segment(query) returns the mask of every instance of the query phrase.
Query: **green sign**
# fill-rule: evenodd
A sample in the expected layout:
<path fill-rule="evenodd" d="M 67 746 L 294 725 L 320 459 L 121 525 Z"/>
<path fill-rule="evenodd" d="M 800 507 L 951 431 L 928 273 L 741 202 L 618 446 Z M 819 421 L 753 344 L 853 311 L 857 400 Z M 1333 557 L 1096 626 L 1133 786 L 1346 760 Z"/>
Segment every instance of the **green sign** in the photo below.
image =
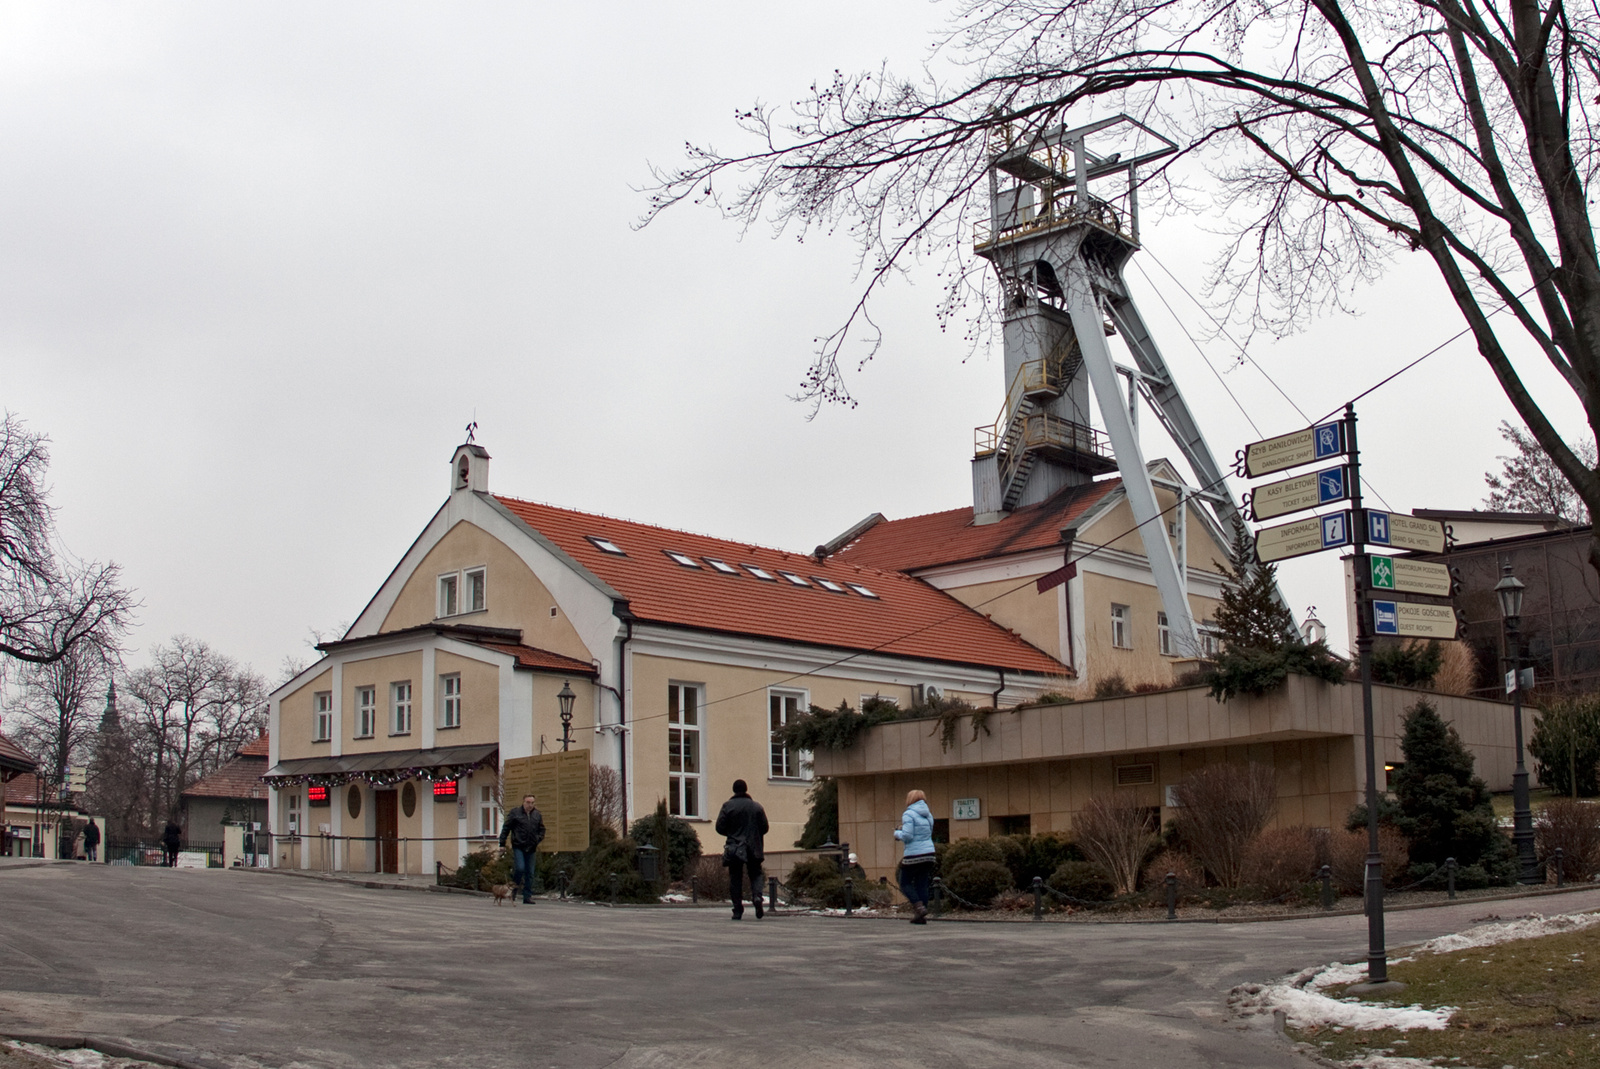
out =
<path fill-rule="evenodd" d="M 1394 576 L 1393 559 L 1386 557 L 1374 556 L 1369 558 L 1370 566 L 1370 585 L 1376 589 L 1394 590 Z"/>
<path fill-rule="evenodd" d="M 1452 595 L 1453 580 L 1448 567 L 1443 564 L 1375 555 L 1370 557 L 1370 589 L 1424 594 L 1447 598 Z"/>

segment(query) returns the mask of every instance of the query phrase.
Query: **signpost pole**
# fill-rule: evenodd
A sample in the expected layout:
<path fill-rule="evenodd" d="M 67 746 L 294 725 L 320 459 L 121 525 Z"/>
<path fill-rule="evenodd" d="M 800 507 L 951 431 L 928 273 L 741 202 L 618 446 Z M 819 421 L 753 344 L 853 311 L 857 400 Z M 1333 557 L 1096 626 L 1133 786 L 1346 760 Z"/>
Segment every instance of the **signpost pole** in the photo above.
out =
<path fill-rule="evenodd" d="M 1371 579 L 1369 556 L 1366 549 L 1367 521 L 1362 505 L 1359 455 L 1356 432 L 1357 416 L 1352 402 L 1345 410 L 1345 431 L 1348 450 L 1352 531 L 1354 549 L 1353 570 L 1357 631 L 1356 640 L 1362 693 L 1366 775 L 1366 804 L 1369 853 L 1366 860 L 1365 903 L 1369 932 L 1368 975 L 1365 984 L 1356 986 L 1369 990 L 1378 985 L 1388 985 L 1384 919 L 1382 859 L 1379 844 L 1379 797 L 1372 689 L 1372 651 L 1373 641 L 1371 609 L 1367 595 Z"/>

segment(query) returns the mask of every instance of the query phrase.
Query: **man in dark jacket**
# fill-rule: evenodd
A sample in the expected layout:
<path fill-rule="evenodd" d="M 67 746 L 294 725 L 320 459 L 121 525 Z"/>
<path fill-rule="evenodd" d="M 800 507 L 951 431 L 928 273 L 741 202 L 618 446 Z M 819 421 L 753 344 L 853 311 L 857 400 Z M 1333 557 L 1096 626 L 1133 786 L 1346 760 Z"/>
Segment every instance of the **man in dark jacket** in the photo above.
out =
<path fill-rule="evenodd" d="M 749 796 L 746 782 L 740 779 L 733 783 L 734 796 L 722 805 L 715 824 L 716 833 L 727 837 L 722 859 L 730 874 L 730 895 L 733 905 L 732 919 L 741 920 L 743 913 L 742 891 L 744 876 L 748 874 L 755 913 L 758 920 L 764 916 L 761 892 L 764 836 L 770 827 L 763 807 Z"/>
<path fill-rule="evenodd" d="M 513 866 L 513 888 L 520 886 L 523 904 L 532 904 L 532 895 L 537 879 L 537 847 L 545 836 L 545 828 L 541 813 L 535 807 L 536 796 L 529 794 L 524 797 L 522 805 L 507 814 L 499 838 L 500 848 L 505 848 L 509 837 L 512 846 Z"/>
<path fill-rule="evenodd" d="M 174 822 L 170 820 L 165 825 L 161 838 L 163 849 L 163 866 L 168 867 L 176 867 L 181 844 L 182 829 Z"/>
<path fill-rule="evenodd" d="M 97 859 L 97 852 L 101 839 L 101 833 L 97 824 L 91 820 L 84 829 L 83 838 L 86 860 L 94 863 Z"/>

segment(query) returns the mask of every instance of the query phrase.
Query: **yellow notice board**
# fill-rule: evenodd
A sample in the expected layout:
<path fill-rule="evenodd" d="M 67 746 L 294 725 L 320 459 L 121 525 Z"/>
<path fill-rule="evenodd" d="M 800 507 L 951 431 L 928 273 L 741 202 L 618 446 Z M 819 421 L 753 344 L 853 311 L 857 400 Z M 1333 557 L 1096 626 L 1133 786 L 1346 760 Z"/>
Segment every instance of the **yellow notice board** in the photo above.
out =
<path fill-rule="evenodd" d="M 589 840 L 589 782 L 590 752 L 585 749 L 509 759 L 504 763 L 502 778 L 503 804 L 509 809 L 518 806 L 525 795 L 533 794 L 546 826 L 546 837 L 540 847 L 543 852 L 580 852 L 587 849 Z"/>

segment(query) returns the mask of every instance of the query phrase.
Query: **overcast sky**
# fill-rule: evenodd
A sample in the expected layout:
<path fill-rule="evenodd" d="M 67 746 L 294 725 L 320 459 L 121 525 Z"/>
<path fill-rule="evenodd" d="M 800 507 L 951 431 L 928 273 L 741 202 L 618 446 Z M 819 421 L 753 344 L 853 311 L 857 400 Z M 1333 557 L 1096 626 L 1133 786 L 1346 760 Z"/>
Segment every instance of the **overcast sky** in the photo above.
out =
<path fill-rule="evenodd" d="M 675 163 L 685 141 L 739 147 L 735 107 L 791 99 L 834 70 L 920 63 L 945 9 L 919 2 L 814 2 L 806 4 L 6 4 L 0 7 L 0 403 L 52 438 L 54 499 L 64 542 L 81 557 L 117 560 L 144 601 L 128 658 L 183 632 L 274 675 L 284 655 L 306 657 L 308 633 L 352 620 L 447 494 L 448 460 L 470 419 L 493 457 L 491 489 L 525 498 L 787 548 L 807 550 L 875 510 L 894 518 L 970 504 L 972 427 L 993 421 L 1004 391 L 1000 361 L 937 329 L 934 267 L 894 284 L 875 311 L 886 337 L 877 359 L 848 382 L 861 404 L 819 413 L 791 400 L 819 336 L 840 324 L 858 292 L 847 238 L 746 236 L 708 210 L 684 206 L 639 232 L 649 162 Z M 1494 427 L 1512 413 L 1471 343 L 1459 341 L 1361 405 L 1363 454 L 1370 481 L 1393 509 L 1474 507 L 1502 445 Z M 1313 418 L 1461 329 L 1426 264 L 1402 257 L 1380 286 L 1357 294 L 1360 316 L 1328 318 L 1301 336 L 1255 344 L 1251 354 Z M 1257 436 L 1165 305 L 1200 336 L 1200 313 L 1157 262 L 1199 295 L 1210 236 L 1205 218 L 1178 218 L 1150 227 L 1130 278 L 1165 355 L 1221 459 Z M 1343 642 L 1339 562 L 1327 554 L 1284 566 L 1285 587 L 1298 615 L 1311 603 Z M 1253 367 L 1223 375 L 1263 435 L 1293 430 L 1304 421 Z M 1535 369 L 1560 426 L 1577 435 L 1579 409 Z M 1147 419 L 1147 455 L 1178 455 Z M 1214 365 L 1228 367 L 1227 345 L 1206 345 Z"/>

